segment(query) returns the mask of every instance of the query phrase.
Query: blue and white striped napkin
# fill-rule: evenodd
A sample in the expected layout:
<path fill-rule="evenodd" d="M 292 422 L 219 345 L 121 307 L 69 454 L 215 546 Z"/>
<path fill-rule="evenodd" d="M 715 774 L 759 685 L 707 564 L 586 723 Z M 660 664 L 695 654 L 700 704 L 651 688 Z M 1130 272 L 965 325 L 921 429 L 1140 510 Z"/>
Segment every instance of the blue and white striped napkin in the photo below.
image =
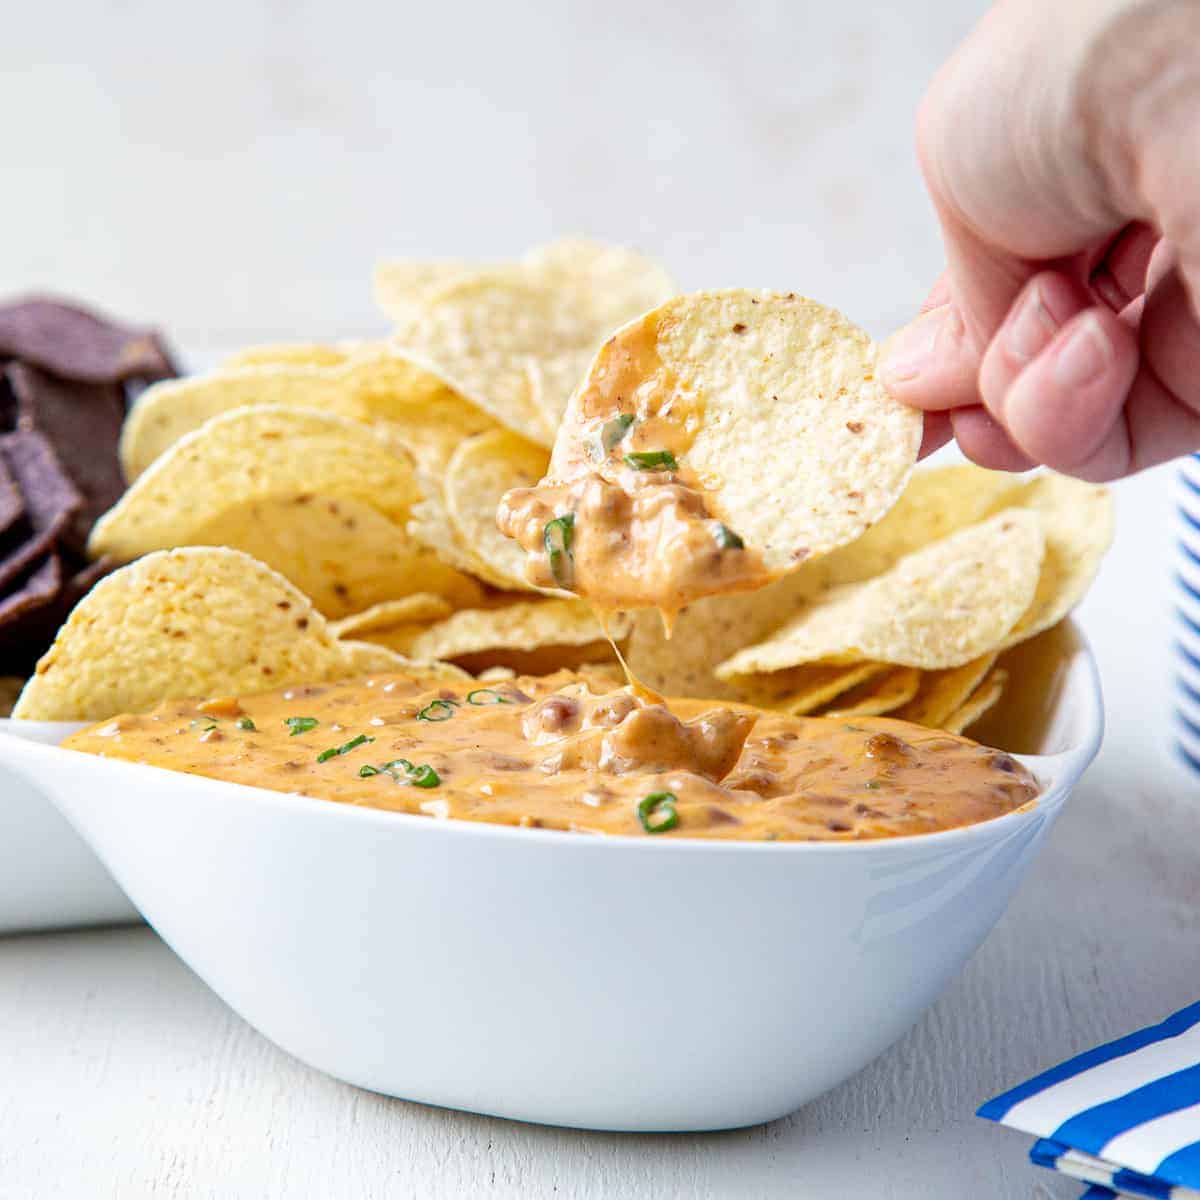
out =
<path fill-rule="evenodd" d="M 1082 1054 L 989 1101 L 979 1109 L 978 1115 L 1039 1137 L 1030 1154 L 1032 1161 L 1093 1185 L 1084 1194 L 1087 1200 L 1121 1195 L 1156 1200 L 1200 1200 L 1200 1003 L 1196 1003 L 1153 1026 Z"/>

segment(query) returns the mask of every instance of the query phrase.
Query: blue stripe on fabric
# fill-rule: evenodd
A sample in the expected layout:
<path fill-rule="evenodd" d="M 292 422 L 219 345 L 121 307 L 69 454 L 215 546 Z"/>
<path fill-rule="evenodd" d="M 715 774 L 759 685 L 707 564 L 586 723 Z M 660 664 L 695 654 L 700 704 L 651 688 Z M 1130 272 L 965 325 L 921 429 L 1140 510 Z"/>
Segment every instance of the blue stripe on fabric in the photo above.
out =
<path fill-rule="evenodd" d="M 1178 756 L 1182 759 L 1185 765 L 1195 772 L 1200 773 L 1200 759 L 1192 754 L 1179 742 L 1175 742 L 1174 747 Z"/>
<path fill-rule="evenodd" d="M 1179 723 L 1189 732 L 1200 739 L 1200 724 L 1192 720 L 1181 712 L 1176 711 L 1175 716 Z"/>
<path fill-rule="evenodd" d="M 1098 1157 L 1103 1147 L 1114 1137 L 1148 1121 L 1193 1105 L 1200 1102 L 1200 1063 L 1164 1076 L 1114 1099 L 1079 1112 L 1062 1123 L 1053 1133 L 1053 1139 Z"/>
<path fill-rule="evenodd" d="M 1070 1146 L 1054 1139 L 1042 1138 L 1036 1141 L 1029 1152 L 1030 1159 L 1036 1165 L 1054 1169 L 1059 1158 L 1069 1150 Z"/>
<path fill-rule="evenodd" d="M 1177 540 L 1176 545 L 1177 551 L 1200 567 L 1200 554 L 1193 550 L 1183 540 Z"/>
<path fill-rule="evenodd" d="M 1176 572 L 1174 579 L 1175 584 L 1195 601 L 1200 602 L 1200 592 L 1194 587 L 1180 574 Z"/>
<path fill-rule="evenodd" d="M 1181 470 L 1178 475 L 1179 482 L 1194 493 L 1200 496 L 1200 484 L 1192 480 L 1189 475 Z"/>
<path fill-rule="evenodd" d="M 1200 532 L 1200 519 L 1192 515 L 1183 505 L 1179 504 L 1177 507 L 1177 512 L 1184 520 L 1188 524 Z"/>
<path fill-rule="evenodd" d="M 1121 1168 L 1113 1174 L 1112 1185 L 1119 1192 L 1126 1192 L 1153 1200 L 1171 1200 L 1172 1185 L 1163 1179 L 1150 1177 Z"/>
<path fill-rule="evenodd" d="M 1190 664 L 1198 670 L 1200 670 L 1200 658 L 1193 654 L 1181 643 L 1177 641 L 1174 644 L 1174 650 L 1178 654 Z"/>
<path fill-rule="evenodd" d="M 1155 1169 L 1156 1177 L 1174 1184 L 1195 1189 L 1200 1188 L 1200 1140 L 1183 1147 L 1164 1158 Z"/>
<path fill-rule="evenodd" d="M 1180 1034 L 1200 1022 L 1200 1001 L 1172 1015 L 1159 1024 L 1136 1032 L 1081 1054 L 1046 1071 L 1030 1080 L 987 1102 L 977 1112 L 978 1116 L 999 1122 L 1009 1110 L 1022 1101 L 1058 1083 L 1151 1044 Z"/>
<path fill-rule="evenodd" d="M 1082 1194 L 1080 1200 L 1121 1200 L 1116 1192 L 1108 1188 L 1101 1185 L 1093 1184 Z"/>
<path fill-rule="evenodd" d="M 1189 629 L 1195 634 L 1200 635 L 1200 624 L 1187 615 L 1182 608 L 1175 608 L 1175 616 Z"/>
<path fill-rule="evenodd" d="M 1192 686 L 1182 677 L 1176 676 L 1174 681 L 1177 689 L 1184 694 L 1187 698 L 1200 704 L 1200 691 Z"/>

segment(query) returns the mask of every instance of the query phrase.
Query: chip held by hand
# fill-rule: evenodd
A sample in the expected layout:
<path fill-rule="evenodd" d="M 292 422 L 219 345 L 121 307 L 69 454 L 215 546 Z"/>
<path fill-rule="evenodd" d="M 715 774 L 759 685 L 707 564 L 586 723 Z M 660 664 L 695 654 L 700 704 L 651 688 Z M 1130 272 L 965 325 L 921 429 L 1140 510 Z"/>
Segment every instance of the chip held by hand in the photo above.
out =
<path fill-rule="evenodd" d="M 923 428 L 920 414 L 892 400 L 875 377 L 876 348 L 868 336 L 832 309 L 796 295 L 739 289 L 678 296 L 622 327 L 602 347 L 573 396 L 559 431 L 547 476 L 537 487 L 508 492 L 497 515 L 501 529 L 525 548 L 530 583 L 572 590 L 604 609 L 657 608 L 668 617 L 701 597 L 758 589 L 813 559 L 853 540 L 884 515 L 903 491 L 916 460 Z"/>

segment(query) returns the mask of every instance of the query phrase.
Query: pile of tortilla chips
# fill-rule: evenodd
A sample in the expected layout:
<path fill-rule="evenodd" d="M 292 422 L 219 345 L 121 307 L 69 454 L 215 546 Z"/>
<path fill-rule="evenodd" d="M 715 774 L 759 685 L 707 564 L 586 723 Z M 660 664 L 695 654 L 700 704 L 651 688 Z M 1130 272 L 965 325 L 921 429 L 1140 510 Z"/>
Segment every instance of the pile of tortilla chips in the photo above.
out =
<path fill-rule="evenodd" d="M 19 699 L 16 715 L 33 719 L 100 719 L 184 696 L 249 691 L 400 667 L 453 674 L 537 673 L 615 663 L 609 633 L 644 683 L 673 695 L 733 697 L 797 713 L 885 713 L 951 729 L 964 728 L 998 698 L 1005 684 L 1004 650 L 1060 621 L 1082 597 L 1112 535 L 1104 490 L 1053 476 L 1020 479 L 967 467 L 918 470 L 887 515 L 858 536 L 755 593 L 699 600 L 680 615 L 671 641 L 653 611 L 614 617 L 606 630 L 583 601 L 527 583 L 520 549 L 497 532 L 494 512 L 504 492 L 539 481 L 569 396 L 610 333 L 671 296 L 671 283 L 657 267 L 628 250 L 571 240 L 539 249 L 512 263 L 390 262 L 376 272 L 376 296 L 397 327 L 389 342 L 255 346 L 204 374 L 154 383 L 140 396 L 121 432 L 120 457 L 128 487 L 94 525 L 86 548 L 94 563 L 124 563 L 79 602 Z M 901 488 L 912 458 L 890 474 L 888 487 Z"/>
<path fill-rule="evenodd" d="M 625 651 L 632 669 L 651 686 L 672 692 L 730 697 L 797 714 L 885 715 L 960 733 L 998 701 L 1008 680 L 1003 652 L 1055 626 L 1079 603 L 1093 580 L 1113 535 L 1111 502 L 1106 489 L 1048 473 L 1020 478 L 967 465 L 918 470 L 893 510 L 860 539 L 802 567 L 786 578 L 752 595 L 701 601 L 684 614 L 670 643 L 647 613 L 638 616 Z"/>

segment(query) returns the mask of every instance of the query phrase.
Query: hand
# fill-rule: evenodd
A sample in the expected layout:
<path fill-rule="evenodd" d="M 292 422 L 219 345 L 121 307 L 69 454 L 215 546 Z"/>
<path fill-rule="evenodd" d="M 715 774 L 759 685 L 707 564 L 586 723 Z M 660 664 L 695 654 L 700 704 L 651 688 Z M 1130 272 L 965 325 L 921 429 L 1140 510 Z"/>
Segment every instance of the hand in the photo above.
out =
<path fill-rule="evenodd" d="M 880 374 L 893 396 L 927 411 L 924 453 L 955 436 L 966 455 L 982 466 L 1019 471 L 1039 463 L 1088 480 L 1110 480 L 1200 447 L 1200 5 L 1191 0 L 1001 0 L 937 75 L 917 118 L 921 167 L 942 227 L 948 266 L 916 318 L 885 345 Z"/>

